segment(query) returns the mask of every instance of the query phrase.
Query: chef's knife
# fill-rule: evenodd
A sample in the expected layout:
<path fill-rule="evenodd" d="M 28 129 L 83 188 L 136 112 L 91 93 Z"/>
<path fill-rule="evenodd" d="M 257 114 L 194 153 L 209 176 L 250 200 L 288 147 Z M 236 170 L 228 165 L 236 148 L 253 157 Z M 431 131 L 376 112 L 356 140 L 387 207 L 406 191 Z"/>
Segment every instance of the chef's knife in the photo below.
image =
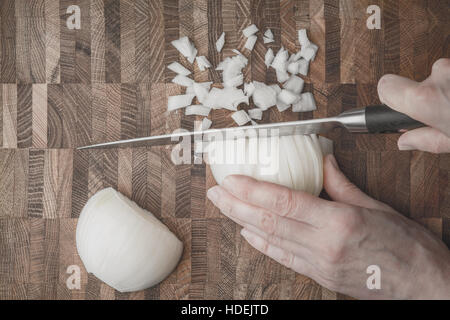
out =
<path fill-rule="evenodd" d="M 123 140 L 103 143 L 80 147 L 78 149 L 122 147 L 135 147 L 161 145 L 177 143 L 181 137 L 199 135 L 216 137 L 221 136 L 226 140 L 227 134 L 233 133 L 229 137 L 235 137 L 240 133 L 244 133 L 251 131 L 258 135 L 263 134 L 266 136 L 277 135 L 282 136 L 300 134 L 312 134 L 325 133 L 337 127 L 342 127 L 353 133 L 391 133 L 423 127 L 423 123 L 417 121 L 402 113 L 397 112 L 385 105 L 377 105 L 363 108 L 348 110 L 335 117 L 298 121 L 271 123 L 248 126 L 235 127 L 189 132 L 185 131 L 162 135 Z"/>

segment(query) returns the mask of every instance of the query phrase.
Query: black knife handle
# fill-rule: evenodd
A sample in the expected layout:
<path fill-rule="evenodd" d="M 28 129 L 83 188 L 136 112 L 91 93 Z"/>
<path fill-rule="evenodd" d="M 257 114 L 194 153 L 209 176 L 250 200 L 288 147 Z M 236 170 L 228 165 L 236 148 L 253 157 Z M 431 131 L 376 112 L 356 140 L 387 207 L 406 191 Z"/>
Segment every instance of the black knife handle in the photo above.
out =
<path fill-rule="evenodd" d="M 381 105 L 369 106 L 365 108 L 365 112 L 366 126 L 369 133 L 396 133 L 402 130 L 409 130 L 414 129 L 425 126 L 424 124 L 418 121 L 413 119 L 406 115 L 402 113 L 398 112 L 383 104 Z"/>

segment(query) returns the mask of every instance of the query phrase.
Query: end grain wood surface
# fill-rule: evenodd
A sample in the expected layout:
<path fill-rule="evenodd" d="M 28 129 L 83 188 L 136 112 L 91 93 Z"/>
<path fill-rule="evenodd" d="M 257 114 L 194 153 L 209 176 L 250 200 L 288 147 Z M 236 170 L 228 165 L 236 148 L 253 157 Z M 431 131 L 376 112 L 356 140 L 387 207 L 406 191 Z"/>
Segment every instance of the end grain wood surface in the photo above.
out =
<path fill-rule="evenodd" d="M 263 121 L 276 121 L 315 118 L 334 115 L 347 109 L 378 102 L 376 88 L 378 79 L 385 73 L 395 73 L 421 81 L 430 73 L 433 62 L 441 57 L 449 57 L 449 0 L 266 0 L 135 0 L 0 0 L 0 160 L 0 299 L 266 299 L 344 299 L 347 298 L 323 288 L 313 281 L 283 267 L 252 249 L 240 236 L 238 226 L 220 214 L 205 197 L 205 191 L 215 183 L 208 166 L 203 164 L 175 166 L 170 162 L 170 149 L 164 148 L 77 151 L 75 147 L 87 144 L 164 133 L 180 127 L 192 129 L 195 116 L 166 112 L 167 97 L 182 92 L 180 87 L 169 82 L 175 74 L 165 67 L 173 61 L 179 61 L 192 71 L 195 81 L 220 81 L 220 74 L 213 69 L 202 71 L 188 63 L 169 43 L 177 37 L 186 36 L 193 40 L 200 54 L 208 57 L 213 64 L 232 54 L 232 48 L 243 50 L 245 41 L 241 31 L 253 22 L 263 31 L 271 27 L 276 42 L 264 46 L 260 38 L 250 57 L 245 79 L 274 82 L 276 78 L 273 70 L 265 70 L 264 56 L 267 46 L 276 50 L 282 45 L 292 51 L 298 48 L 296 29 L 307 28 L 311 38 L 320 48 L 307 80 L 306 90 L 314 92 L 318 107 L 317 111 L 302 114 L 266 112 Z M 80 211 L 90 195 L 107 186 L 112 186 L 152 212 L 172 229 L 184 243 L 185 249 L 181 262 L 168 279 L 148 290 L 126 294 L 117 292 L 85 271 L 75 248 L 75 229 Z M 337 159 L 346 175 L 368 194 L 389 204 L 407 216 L 425 225 L 450 246 L 450 155 L 435 155 L 418 152 L 398 152 L 396 145 L 397 135 L 353 135 L 337 130 L 330 137 L 334 139 Z M 366 9 L 369 4 L 378 4 L 382 10 L 382 30 L 366 29 Z M 82 266 L 81 290 L 70 290 L 66 288 L 67 267 L 74 264 Z M 81 8 L 81 30 L 68 30 L 66 8 L 74 3 Z M 228 112 L 213 111 L 211 117 L 216 128 L 233 125 Z M 221 54 L 215 52 L 215 41 L 224 30 L 227 42 Z"/>

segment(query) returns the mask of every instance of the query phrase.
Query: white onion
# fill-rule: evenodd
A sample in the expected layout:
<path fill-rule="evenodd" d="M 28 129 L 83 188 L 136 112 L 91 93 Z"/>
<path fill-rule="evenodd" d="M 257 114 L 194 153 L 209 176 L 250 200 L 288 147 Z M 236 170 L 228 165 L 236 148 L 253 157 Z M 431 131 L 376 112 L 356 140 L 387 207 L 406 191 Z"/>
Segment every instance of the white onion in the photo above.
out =
<path fill-rule="evenodd" d="M 91 273 L 110 286 L 121 292 L 128 292 L 146 289 L 164 280 L 176 266 L 182 254 L 183 244 L 168 228 L 149 212 L 141 208 L 135 203 L 110 187 L 98 192 L 90 198 L 81 212 L 76 231 L 76 244 L 78 253 L 88 273 Z"/>
<path fill-rule="evenodd" d="M 203 103 L 207 107 L 217 109 L 225 108 L 233 111 L 237 111 L 237 104 L 241 103 L 248 97 L 244 95 L 243 90 L 232 87 L 222 89 L 216 88 L 212 88 L 208 95 Z"/>
<path fill-rule="evenodd" d="M 253 35 L 258 31 L 258 29 L 255 24 L 253 24 L 247 27 L 243 30 L 243 35 L 248 38 Z"/>
<path fill-rule="evenodd" d="M 279 83 L 283 83 L 289 79 L 289 75 L 287 71 L 285 70 L 280 69 L 276 69 L 276 74 L 277 80 Z"/>
<path fill-rule="evenodd" d="M 264 36 L 263 39 L 264 44 L 270 43 L 274 42 L 274 39 L 271 39 Z"/>
<path fill-rule="evenodd" d="M 309 67 L 309 61 L 305 59 L 300 59 L 299 61 L 298 59 L 299 67 L 299 72 L 297 72 L 303 75 L 306 76 L 308 75 Z"/>
<path fill-rule="evenodd" d="M 167 66 L 168 69 L 178 74 L 186 76 L 192 73 L 190 71 L 184 67 L 184 66 L 177 62 L 173 62 Z"/>
<path fill-rule="evenodd" d="M 310 61 L 314 61 L 316 54 L 318 50 L 318 46 L 312 43 L 309 46 L 302 48 L 301 53 L 302 51 L 302 56 L 305 60 Z"/>
<path fill-rule="evenodd" d="M 279 70 L 286 71 L 287 69 L 287 63 L 289 56 L 289 54 L 287 50 L 282 47 L 281 47 L 277 53 L 271 65 L 275 70 Z"/>
<path fill-rule="evenodd" d="M 248 37 L 246 42 L 245 44 L 245 48 L 251 51 L 252 51 L 257 40 L 257 36 L 256 35 L 252 35 Z"/>
<path fill-rule="evenodd" d="M 200 83 L 194 83 L 192 87 L 195 94 L 197 98 L 200 103 L 203 103 L 207 97 L 209 92 L 209 89 L 204 85 Z"/>
<path fill-rule="evenodd" d="M 300 65 L 299 61 L 294 61 L 296 62 L 291 62 L 288 64 L 287 71 L 292 74 L 295 75 L 299 73 L 299 69 Z"/>
<path fill-rule="evenodd" d="M 208 155 L 208 160 L 213 175 L 217 183 L 221 184 L 224 178 L 231 174 L 243 174 L 259 180 L 277 183 L 296 190 L 301 190 L 318 196 L 322 190 L 323 180 L 323 158 L 322 145 L 326 145 L 329 150 L 330 140 L 323 138 L 318 139 L 316 135 L 307 136 L 299 135 L 298 136 L 243 138 L 237 139 L 241 144 L 224 141 L 211 141 L 208 145 L 207 152 L 222 154 L 222 159 L 216 155 Z M 253 139 L 253 145 L 255 149 L 249 141 Z M 260 156 L 266 154 L 267 159 Z M 273 167 L 277 170 L 267 170 Z"/>
<path fill-rule="evenodd" d="M 168 111 L 171 111 L 185 107 L 191 104 L 192 101 L 195 95 L 193 94 L 186 94 L 184 95 L 180 95 L 170 96 L 168 99 Z"/>
<path fill-rule="evenodd" d="M 277 92 L 272 87 L 268 86 L 263 83 L 255 81 L 252 83 L 255 85 L 255 89 L 252 96 L 254 104 L 259 108 L 263 109 L 261 110 L 266 110 L 271 107 L 275 105 L 277 100 Z"/>
<path fill-rule="evenodd" d="M 222 32 L 221 36 L 219 38 L 216 42 L 216 48 L 217 52 L 219 52 L 220 53 L 225 43 L 225 32 Z"/>
<path fill-rule="evenodd" d="M 210 119 L 206 118 L 204 118 L 201 123 L 201 127 L 200 125 L 201 131 L 207 130 L 211 127 L 212 123 L 212 121 Z"/>
<path fill-rule="evenodd" d="M 209 114 L 211 109 L 202 105 L 191 105 L 185 108 L 185 115 L 191 115 L 208 116 Z"/>
<path fill-rule="evenodd" d="M 249 83 L 245 83 L 244 86 L 244 93 L 249 97 L 251 97 L 252 96 L 255 89 L 255 87 L 253 83 L 251 82 Z"/>
<path fill-rule="evenodd" d="M 194 63 L 193 62 L 197 53 L 197 49 L 195 47 L 186 36 L 185 36 L 171 42 L 171 43 L 181 54 L 187 58 L 190 63 Z"/>

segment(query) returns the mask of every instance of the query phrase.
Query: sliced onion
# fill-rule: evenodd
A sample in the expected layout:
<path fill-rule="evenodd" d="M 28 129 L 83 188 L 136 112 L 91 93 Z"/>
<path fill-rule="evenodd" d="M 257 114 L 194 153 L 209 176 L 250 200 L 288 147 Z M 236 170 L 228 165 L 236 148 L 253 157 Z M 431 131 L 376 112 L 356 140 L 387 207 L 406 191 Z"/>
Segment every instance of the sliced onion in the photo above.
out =
<path fill-rule="evenodd" d="M 196 60 L 197 62 L 198 68 L 199 66 L 200 71 L 203 71 L 207 69 L 205 68 L 210 68 L 211 66 L 211 64 L 205 56 L 197 56 Z"/>
<path fill-rule="evenodd" d="M 253 35 L 259 30 L 256 26 L 257 25 L 253 24 L 247 27 L 242 31 L 244 36 L 248 38 Z"/>
<path fill-rule="evenodd" d="M 299 72 L 297 72 L 303 75 L 306 76 L 308 75 L 309 67 L 309 61 L 305 59 L 300 59 L 299 61 L 298 59 L 299 67 Z"/>
<path fill-rule="evenodd" d="M 293 103 L 292 110 L 294 112 L 304 112 L 313 111 L 317 109 L 315 101 L 313 96 L 312 93 L 308 92 L 306 93 L 301 94 L 301 99 L 294 104 Z"/>
<path fill-rule="evenodd" d="M 253 83 L 251 82 L 249 83 L 245 83 L 244 86 L 244 93 L 249 97 L 251 97 L 252 96 L 255 89 L 255 87 Z"/>
<path fill-rule="evenodd" d="M 207 97 L 209 92 L 209 90 L 204 84 L 200 83 L 194 83 L 192 87 L 197 98 L 200 103 L 203 103 Z"/>
<path fill-rule="evenodd" d="M 297 76 L 293 75 L 291 75 L 289 79 L 283 84 L 283 88 L 289 90 L 294 93 L 299 94 L 301 93 L 304 87 L 304 80 L 301 78 Z"/>
<path fill-rule="evenodd" d="M 251 121 L 251 119 L 247 113 L 243 110 L 239 110 L 239 111 L 233 113 L 231 117 L 239 126 L 241 126 Z"/>
<path fill-rule="evenodd" d="M 193 62 L 197 53 L 197 49 L 195 47 L 186 36 L 185 36 L 171 42 L 171 43 L 181 54 L 187 58 L 190 63 L 194 63 Z"/>
<path fill-rule="evenodd" d="M 250 118 L 258 120 L 261 120 L 262 118 L 263 111 L 262 110 L 258 108 L 256 108 L 248 110 L 248 115 L 249 113 Z"/>
<path fill-rule="evenodd" d="M 288 69 L 287 67 L 288 72 L 294 75 L 298 74 L 299 72 L 300 63 L 297 60 L 296 62 L 292 62 L 288 64 Z"/>
<path fill-rule="evenodd" d="M 219 38 L 216 42 L 216 48 L 217 52 L 219 52 L 220 53 L 225 43 L 225 32 L 222 32 L 221 36 Z"/>
<path fill-rule="evenodd" d="M 267 29 L 264 34 L 264 38 L 265 37 L 269 39 L 272 39 L 273 41 L 274 37 L 274 36 L 271 30 L 272 29 Z"/>
<path fill-rule="evenodd" d="M 168 99 L 168 111 L 172 111 L 175 110 L 191 105 L 193 99 L 195 95 L 193 94 L 186 94 L 184 95 L 180 95 L 170 96 Z"/>
<path fill-rule="evenodd" d="M 287 89 L 283 89 L 278 95 L 278 99 L 285 104 L 287 104 L 289 105 L 295 102 L 299 99 L 299 95 L 296 94 Z"/>
<path fill-rule="evenodd" d="M 263 110 L 266 110 L 277 103 L 277 94 L 275 90 L 271 87 L 259 82 L 254 81 L 253 83 L 255 84 L 255 89 L 252 96 L 254 104 L 259 108 Z"/>
<path fill-rule="evenodd" d="M 189 87 L 193 85 L 194 83 L 194 81 L 192 79 L 180 74 L 179 74 L 172 79 L 172 83 L 174 83 L 182 86 Z"/>
<path fill-rule="evenodd" d="M 211 109 L 202 105 L 191 105 L 185 108 L 185 115 L 191 115 L 208 116 L 209 114 Z"/>
<path fill-rule="evenodd" d="M 276 72 L 277 81 L 280 83 L 283 83 L 289 79 L 289 75 L 287 71 L 279 69 L 277 69 Z"/>
<path fill-rule="evenodd" d="M 266 44 L 274 42 L 274 39 L 266 38 L 268 37 L 263 37 L 263 41 L 265 45 Z"/>
<path fill-rule="evenodd" d="M 212 121 L 210 119 L 206 118 L 204 118 L 201 123 L 201 131 L 203 131 L 207 130 L 211 127 L 212 123 Z"/>
<path fill-rule="evenodd" d="M 168 69 L 178 74 L 186 76 L 192 73 L 190 71 L 184 67 L 184 66 L 177 62 L 173 62 L 167 66 Z"/>
<path fill-rule="evenodd" d="M 248 37 L 246 42 L 245 44 L 245 48 L 251 51 L 252 51 L 257 40 L 257 36 L 256 35 L 252 35 Z"/>
<path fill-rule="evenodd" d="M 271 65 L 274 59 L 274 54 L 272 49 L 270 48 L 266 51 L 265 58 L 265 64 L 268 68 Z"/>

